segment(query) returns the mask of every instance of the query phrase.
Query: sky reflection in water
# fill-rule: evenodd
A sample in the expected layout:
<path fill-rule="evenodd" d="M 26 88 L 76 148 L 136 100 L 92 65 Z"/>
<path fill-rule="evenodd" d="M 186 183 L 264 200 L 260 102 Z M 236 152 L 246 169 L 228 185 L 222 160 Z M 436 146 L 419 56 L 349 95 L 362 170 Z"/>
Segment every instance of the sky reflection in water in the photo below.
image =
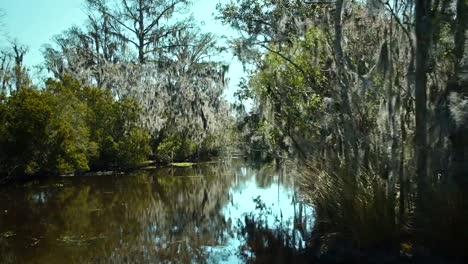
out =
<path fill-rule="evenodd" d="M 293 174 L 284 169 L 278 172 L 273 165 L 248 164 L 238 160 L 231 163 L 218 163 L 202 164 L 189 168 L 165 168 L 147 172 L 138 172 L 127 175 L 96 176 L 57 178 L 13 186 L 2 187 L 0 194 L 0 253 L 3 263 L 72 263 L 95 262 L 99 263 L 148 262 L 184 262 L 241 263 L 254 260 L 259 253 L 258 244 L 263 252 L 272 244 L 279 234 L 297 249 L 305 247 L 303 235 L 310 234 L 313 221 L 312 210 L 299 202 L 295 191 Z M 254 222 L 255 232 L 247 227 Z"/>

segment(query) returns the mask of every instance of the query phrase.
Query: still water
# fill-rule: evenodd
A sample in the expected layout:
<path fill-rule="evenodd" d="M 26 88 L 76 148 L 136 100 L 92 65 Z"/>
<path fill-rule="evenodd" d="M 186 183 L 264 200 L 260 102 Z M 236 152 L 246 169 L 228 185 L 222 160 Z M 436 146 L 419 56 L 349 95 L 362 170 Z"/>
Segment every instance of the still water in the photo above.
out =
<path fill-rule="evenodd" d="M 238 160 L 223 162 L 203 163 L 187 168 L 170 167 L 127 174 L 71 177 L 61 177 L 26 183 L 0 187 L 0 263 L 206 263 L 284 262 L 292 259 L 303 260 L 306 243 L 313 224 L 313 210 L 302 203 L 295 187 L 294 172 L 284 168 L 278 169 L 272 164 L 253 164 Z"/>

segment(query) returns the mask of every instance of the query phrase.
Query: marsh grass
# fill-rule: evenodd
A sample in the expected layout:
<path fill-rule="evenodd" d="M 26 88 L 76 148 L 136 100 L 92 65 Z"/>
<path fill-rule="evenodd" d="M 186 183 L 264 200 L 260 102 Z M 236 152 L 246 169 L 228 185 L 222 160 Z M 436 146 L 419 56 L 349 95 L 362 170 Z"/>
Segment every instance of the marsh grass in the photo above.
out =
<path fill-rule="evenodd" d="M 309 164 L 304 167 L 302 175 L 301 187 L 306 200 L 315 206 L 316 217 L 315 236 L 316 240 L 320 241 L 321 253 L 325 254 L 335 246 L 347 247 L 358 250 L 381 249 L 397 251 L 398 247 L 399 230 L 395 215 L 395 198 L 393 193 L 389 193 L 386 183 L 375 172 L 362 170 L 356 175 L 341 175 L 341 173 L 332 173 Z"/>
<path fill-rule="evenodd" d="M 359 256 L 368 259 L 373 257 L 379 261 L 389 260 L 389 262 L 412 261 L 419 263 L 464 263 L 468 256 L 468 230 L 467 226 L 468 216 L 466 193 L 456 184 L 435 182 L 425 195 L 425 211 L 421 210 L 414 202 L 409 203 L 409 207 L 403 217 L 398 215 L 398 188 L 393 189 L 388 187 L 388 181 L 375 172 L 362 169 L 352 176 L 343 172 L 331 173 L 332 170 L 309 164 L 303 167 L 300 187 L 305 199 L 315 207 L 316 221 L 310 245 L 318 256 L 335 256 L 348 257 Z M 415 196 L 417 191 L 413 188 L 408 196 Z"/>

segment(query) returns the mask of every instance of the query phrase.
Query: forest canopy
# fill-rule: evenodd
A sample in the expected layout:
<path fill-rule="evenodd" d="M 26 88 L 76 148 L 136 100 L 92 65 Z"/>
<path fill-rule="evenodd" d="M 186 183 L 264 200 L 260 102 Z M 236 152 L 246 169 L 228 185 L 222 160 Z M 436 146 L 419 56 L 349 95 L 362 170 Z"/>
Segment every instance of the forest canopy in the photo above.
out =
<path fill-rule="evenodd" d="M 14 40 L 0 54 L 0 174 L 9 178 L 22 175 L 68 174 L 94 170 L 135 168 L 149 159 L 162 163 L 199 160 L 216 156 L 230 156 L 233 152 L 258 161 L 275 161 L 278 169 L 288 161 L 299 168 L 299 190 L 301 198 L 314 208 L 315 226 L 308 244 L 315 245 L 314 254 L 339 259 L 343 255 L 383 249 L 392 256 L 407 257 L 432 251 L 451 257 L 467 257 L 468 185 L 468 0 L 229 0 L 217 2 L 216 19 L 234 32 L 225 45 L 213 34 L 202 31 L 190 14 L 191 0 L 85 0 L 86 21 L 55 36 L 43 49 L 44 62 L 42 68 L 48 75 L 42 85 L 34 85 L 24 60 L 29 48 Z M 227 51 L 243 63 L 246 76 L 238 84 L 235 101 L 232 105 L 222 96 L 227 87 L 229 65 L 221 56 Z M 203 195 L 204 204 L 208 199 L 206 190 Z M 251 107 L 246 107 L 246 101 L 253 102 Z"/>
<path fill-rule="evenodd" d="M 254 100 L 254 108 L 246 112 L 240 102 L 237 107 L 241 113 L 237 125 L 244 142 L 244 150 L 277 160 L 298 159 L 303 171 L 302 191 L 310 203 L 314 205 L 318 222 L 315 227 L 318 234 L 314 243 L 332 246 L 337 240 L 362 249 L 381 246 L 397 252 L 399 243 L 410 237 L 435 250 L 446 250 L 456 255 L 467 250 L 462 245 L 468 234 L 463 226 L 467 223 L 468 124 L 468 45 L 466 40 L 468 23 L 468 2 L 464 0 L 423 0 L 419 1 L 401 0 L 390 1 L 372 0 L 363 1 L 341 0 L 332 1 L 244 0 L 218 3 L 218 19 L 238 32 L 240 37 L 230 40 L 236 56 L 251 68 L 249 76 L 242 81 L 237 96 L 240 101 Z M 329 257 L 337 253 L 331 248 Z M 440 215 L 450 216 L 448 220 Z"/>
<path fill-rule="evenodd" d="M 226 150 L 231 140 L 230 128 L 233 118 L 229 104 L 222 94 L 227 86 L 226 73 L 229 67 L 223 62 L 220 53 L 225 49 L 218 44 L 218 39 L 214 34 L 202 32 L 188 13 L 191 1 L 114 1 L 86 0 L 85 4 L 87 17 L 81 26 L 73 26 L 53 38 L 43 49 L 44 62 L 42 67 L 50 75 L 44 85 L 33 85 L 24 58 L 28 51 L 27 47 L 16 41 L 12 41 L 2 51 L 2 67 L 0 71 L 2 118 L 5 122 L 0 123 L 2 134 L 2 174 L 72 173 L 114 167 L 131 167 L 149 159 L 164 163 L 174 161 L 196 160 L 216 155 Z M 15 146 L 20 141 L 22 148 Z"/>

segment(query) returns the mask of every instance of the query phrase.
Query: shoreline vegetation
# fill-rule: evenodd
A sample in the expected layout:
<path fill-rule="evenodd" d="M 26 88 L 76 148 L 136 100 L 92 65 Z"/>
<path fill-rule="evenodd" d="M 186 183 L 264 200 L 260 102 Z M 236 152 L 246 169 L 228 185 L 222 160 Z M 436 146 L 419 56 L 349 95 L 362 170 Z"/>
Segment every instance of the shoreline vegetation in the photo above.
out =
<path fill-rule="evenodd" d="M 238 126 L 242 140 L 248 143 L 240 147 L 260 158 L 269 158 L 275 160 L 296 159 L 300 168 L 300 192 L 309 204 L 314 207 L 316 220 L 314 245 L 317 255 L 331 258 L 335 255 L 343 257 L 330 262 L 360 262 L 360 252 L 387 252 L 397 263 L 401 250 L 431 262 L 430 256 L 443 255 L 451 262 L 462 263 L 468 259 L 468 142 L 468 38 L 468 0 L 372 1 L 282 1 L 242 0 L 218 4 L 218 19 L 241 34 L 232 41 L 237 56 L 245 65 L 253 65 L 248 77 L 241 81 L 237 95 L 239 113 Z M 254 101 L 254 107 L 247 112 L 242 102 Z M 445 262 L 435 258 L 434 263 Z M 378 258 L 368 261 L 379 263 Z"/>
<path fill-rule="evenodd" d="M 217 159 L 214 160 L 210 159 L 208 160 L 201 160 L 190 162 L 186 161 L 182 162 L 161 162 L 154 160 L 148 160 L 134 165 L 130 167 L 111 167 L 79 172 L 60 174 L 26 175 L 17 175 L 14 177 L 9 178 L 0 176 L 0 188 L 10 185 L 14 185 L 18 183 L 25 183 L 32 182 L 37 179 L 44 179 L 54 177 L 83 177 L 85 178 L 89 176 L 93 177 L 96 176 L 102 176 L 123 175 L 140 171 L 152 171 L 160 169 L 169 168 L 191 168 L 198 165 L 208 163 L 218 163 L 221 161 Z"/>
<path fill-rule="evenodd" d="M 0 185 L 7 181 L 39 179 L 48 175 L 99 174 L 136 169 L 157 169 L 162 163 L 174 170 L 196 168 L 197 161 L 239 153 L 255 161 L 275 161 L 277 170 L 290 163 L 298 167 L 295 187 L 301 198 L 314 209 L 315 225 L 305 250 L 291 247 L 291 237 L 260 228 L 254 220 L 245 218 L 249 225 L 245 232 L 273 241 L 270 247 L 255 236 L 250 242 L 261 252 L 272 252 L 279 248 L 288 250 L 288 256 L 328 263 L 354 262 L 463 263 L 468 257 L 468 0 L 368 0 L 364 1 L 336 0 L 331 1 L 257 0 L 220 1 L 216 6 L 216 19 L 235 33 L 226 43 L 213 34 L 204 32 L 188 14 L 192 0 L 150 0 L 128 1 L 84 0 L 88 16 L 82 25 L 71 27 L 55 37 L 44 48 L 43 83 L 33 85 L 29 68 L 22 62 L 28 48 L 12 40 L 0 53 Z M 226 54 L 235 56 L 244 66 L 245 77 L 240 80 L 232 104 L 224 96 L 228 83 L 229 60 L 224 60 Z M 201 197 L 201 212 L 208 201 L 206 189 L 194 195 Z M 173 203 L 181 194 L 157 202 Z M 175 179 L 164 179 L 175 184 Z"/>

